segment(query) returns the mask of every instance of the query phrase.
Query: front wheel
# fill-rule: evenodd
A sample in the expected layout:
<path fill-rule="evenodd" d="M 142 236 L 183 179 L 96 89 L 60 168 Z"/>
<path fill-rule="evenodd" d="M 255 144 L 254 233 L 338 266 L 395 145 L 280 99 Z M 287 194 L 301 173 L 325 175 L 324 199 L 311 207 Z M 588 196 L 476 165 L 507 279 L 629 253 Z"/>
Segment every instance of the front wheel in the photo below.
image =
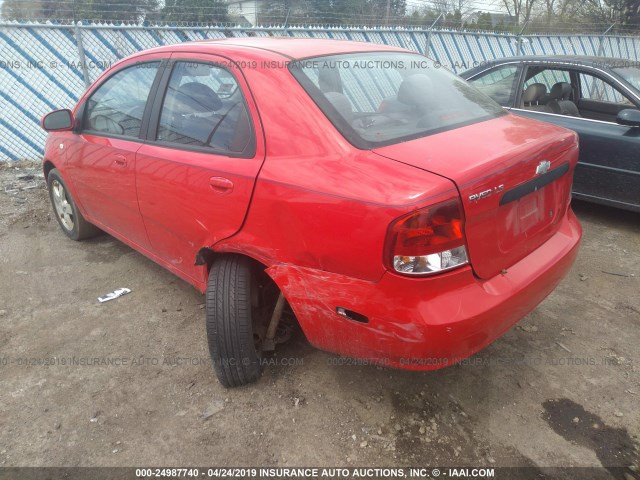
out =
<path fill-rule="evenodd" d="M 252 270 L 250 261 L 245 257 L 225 256 L 216 260 L 211 267 L 206 295 L 206 326 L 209 350 L 218 379 L 226 387 L 236 387 L 255 382 L 262 374 L 262 366 L 257 348 L 252 325 L 252 297 L 258 292 L 252 292 L 256 282 L 252 282 Z"/>
<path fill-rule="evenodd" d="M 50 198 L 56 218 L 63 232 L 70 238 L 77 241 L 92 237 L 99 233 L 99 229 L 84 219 L 72 197 L 58 170 L 54 168 L 48 173 L 47 182 Z"/>

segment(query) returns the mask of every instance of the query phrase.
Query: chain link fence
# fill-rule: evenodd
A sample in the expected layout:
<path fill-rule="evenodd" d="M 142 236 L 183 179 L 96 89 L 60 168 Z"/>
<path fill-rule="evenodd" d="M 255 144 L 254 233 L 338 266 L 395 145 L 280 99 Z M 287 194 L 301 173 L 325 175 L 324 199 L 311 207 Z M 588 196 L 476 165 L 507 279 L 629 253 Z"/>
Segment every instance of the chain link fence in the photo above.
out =
<path fill-rule="evenodd" d="M 634 37 L 590 35 L 518 35 L 401 28 L 293 27 L 256 27 L 252 28 L 226 27 L 204 27 L 138 26 L 99 24 L 58 25 L 42 23 L 24 23 L 11 22 L 0 24 L 0 161 L 41 158 L 46 133 L 38 126 L 41 116 L 54 109 L 72 107 L 86 88 L 106 69 L 116 61 L 138 51 L 153 47 L 196 40 L 257 36 L 308 37 L 351 40 L 399 46 L 427 55 L 454 71 L 459 72 L 493 59 L 521 54 L 598 55 L 640 61 L 640 38 Z"/>

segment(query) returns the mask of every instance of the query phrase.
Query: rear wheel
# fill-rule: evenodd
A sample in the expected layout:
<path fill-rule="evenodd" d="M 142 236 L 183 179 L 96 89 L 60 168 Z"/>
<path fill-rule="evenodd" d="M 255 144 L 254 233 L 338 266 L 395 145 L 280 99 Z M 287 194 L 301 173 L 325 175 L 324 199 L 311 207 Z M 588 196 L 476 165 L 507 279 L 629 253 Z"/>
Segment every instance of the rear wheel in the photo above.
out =
<path fill-rule="evenodd" d="M 258 338 L 254 333 L 254 322 L 260 315 L 257 309 L 257 299 L 260 295 L 250 259 L 237 256 L 223 256 L 216 260 L 211 267 L 206 295 L 206 325 L 209 349 L 218 380 L 226 387 L 235 387 L 245 385 L 256 381 L 262 373 L 262 365 L 260 359 L 260 348 Z"/>
<path fill-rule="evenodd" d="M 77 241 L 92 237 L 99 233 L 99 229 L 84 219 L 70 193 L 58 170 L 54 168 L 48 173 L 47 182 L 50 198 L 57 221 L 65 234 L 72 239 Z"/>

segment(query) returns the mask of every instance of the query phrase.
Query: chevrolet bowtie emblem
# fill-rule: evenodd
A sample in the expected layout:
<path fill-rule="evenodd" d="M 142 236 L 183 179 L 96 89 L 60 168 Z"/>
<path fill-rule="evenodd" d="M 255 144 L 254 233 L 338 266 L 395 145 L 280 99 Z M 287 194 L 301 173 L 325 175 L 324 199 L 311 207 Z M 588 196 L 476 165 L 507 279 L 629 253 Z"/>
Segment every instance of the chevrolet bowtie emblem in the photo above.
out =
<path fill-rule="evenodd" d="M 546 160 L 545 160 L 541 162 L 540 162 L 536 168 L 536 175 L 541 175 L 547 173 L 551 166 L 551 162 Z"/>

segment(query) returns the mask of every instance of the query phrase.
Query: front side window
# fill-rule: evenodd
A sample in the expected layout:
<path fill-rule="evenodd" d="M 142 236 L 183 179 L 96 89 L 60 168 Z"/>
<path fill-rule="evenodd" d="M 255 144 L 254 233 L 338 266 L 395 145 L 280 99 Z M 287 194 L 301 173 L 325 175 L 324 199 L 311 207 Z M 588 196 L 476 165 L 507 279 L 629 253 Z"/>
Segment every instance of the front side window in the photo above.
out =
<path fill-rule="evenodd" d="M 470 80 L 470 83 L 483 93 L 490 97 L 502 106 L 511 106 L 515 91 L 515 87 L 517 79 L 516 76 L 518 69 L 516 65 L 507 65 L 498 67 L 482 73 Z"/>
<path fill-rule="evenodd" d="M 91 96 L 87 103 L 84 125 L 84 130 L 92 133 L 139 138 L 141 125 L 147 99 L 160 64 L 159 62 L 151 62 L 138 64 L 121 70 L 106 80 Z"/>
<path fill-rule="evenodd" d="M 615 66 L 611 68 L 615 72 L 639 91 L 640 91 L 640 67 L 636 66 Z"/>
<path fill-rule="evenodd" d="M 292 62 L 289 67 L 292 73 L 323 112 L 342 134 L 357 148 L 368 149 L 424 136 L 493 118 L 506 113 L 491 99 L 463 80 L 427 58 L 416 54 L 404 53 L 372 52 L 316 57 Z"/>
<path fill-rule="evenodd" d="M 622 105 L 634 106 L 632 102 L 618 90 L 613 86 L 600 78 L 586 73 L 580 73 L 581 97 L 586 100 Z"/>
<path fill-rule="evenodd" d="M 163 103 L 156 139 L 161 142 L 201 148 L 209 148 L 224 154 L 242 154 L 248 152 L 253 144 L 253 133 L 249 116 L 241 90 L 232 74 L 215 64 L 183 61 L 176 63 L 172 72 Z"/>

